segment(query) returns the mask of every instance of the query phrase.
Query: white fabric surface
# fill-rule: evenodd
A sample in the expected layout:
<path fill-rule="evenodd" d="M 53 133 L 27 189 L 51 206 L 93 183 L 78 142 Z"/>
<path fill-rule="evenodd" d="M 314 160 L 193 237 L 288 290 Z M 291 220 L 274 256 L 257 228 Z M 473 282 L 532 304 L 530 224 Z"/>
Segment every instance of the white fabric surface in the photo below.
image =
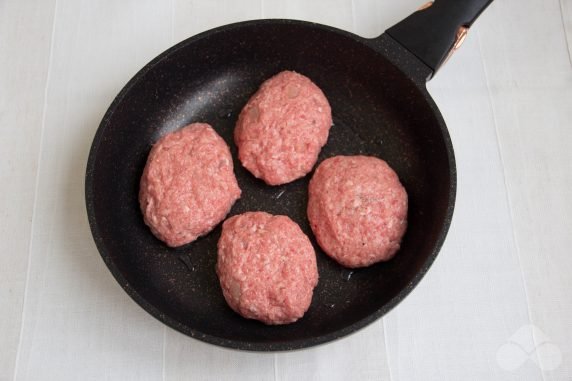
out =
<path fill-rule="evenodd" d="M 83 1 L 69 0 L 0 0 L 0 178 L 3 189 L 0 201 L 0 338 L 0 380 L 432 380 L 572 380 L 572 148 L 572 0 L 507 0 L 494 2 L 472 28 L 464 45 L 428 85 L 448 124 L 456 151 L 459 179 L 457 206 L 448 238 L 432 270 L 408 298 L 382 319 L 348 338 L 312 349 L 278 354 L 245 353 L 218 348 L 189 338 L 162 325 L 130 300 L 106 269 L 91 239 L 83 199 L 85 165 L 92 137 L 108 105 L 127 80 L 149 60 L 178 41 L 202 31 L 231 22 L 268 17 L 295 18 L 328 24 L 372 38 L 417 8 L 421 1 L 359 0 L 169 0 Z"/>

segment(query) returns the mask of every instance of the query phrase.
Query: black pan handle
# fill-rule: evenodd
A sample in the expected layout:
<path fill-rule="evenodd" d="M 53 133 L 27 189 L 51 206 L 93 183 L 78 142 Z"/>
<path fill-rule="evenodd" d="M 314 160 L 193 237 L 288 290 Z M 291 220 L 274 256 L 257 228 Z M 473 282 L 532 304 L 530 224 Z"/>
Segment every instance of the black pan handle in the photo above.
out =
<path fill-rule="evenodd" d="M 493 0 L 436 0 L 426 4 L 419 10 L 392 27 L 386 30 L 387 34 L 417 57 L 435 73 L 439 68 L 460 45 L 463 41 L 469 28 L 477 18 Z"/>

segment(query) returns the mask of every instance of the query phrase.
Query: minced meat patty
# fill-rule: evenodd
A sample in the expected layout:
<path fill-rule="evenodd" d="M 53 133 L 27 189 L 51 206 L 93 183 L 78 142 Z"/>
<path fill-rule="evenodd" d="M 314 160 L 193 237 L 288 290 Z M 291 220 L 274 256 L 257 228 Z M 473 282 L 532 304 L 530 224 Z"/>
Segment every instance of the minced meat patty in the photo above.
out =
<path fill-rule="evenodd" d="M 151 149 L 140 183 L 139 200 L 145 223 L 149 226 L 154 235 L 171 247 L 177 247 L 191 242 L 210 231 L 225 218 L 233 204 L 240 197 L 241 192 L 233 171 L 233 163 L 230 151 L 226 143 L 213 129 L 210 125 L 203 123 L 193 123 L 161 138 Z"/>
<path fill-rule="evenodd" d="M 331 108 L 324 94 L 309 78 L 292 71 L 283 71 L 264 82 L 259 89 L 250 99 L 240 113 L 234 134 L 234 138 L 239 150 L 239 158 L 243 166 L 249 170 L 254 176 L 263 180 L 270 185 L 278 185 L 287 183 L 302 177 L 311 171 L 316 162 L 320 150 L 326 143 L 332 123 Z"/>
<path fill-rule="evenodd" d="M 342 265 L 352 268 L 368 266 L 377 262 L 388 260 L 393 257 L 400 247 L 400 243 L 406 229 L 408 201 L 407 194 L 397 175 L 386 162 L 375 157 L 361 156 L 337 156 L 325 160 L 318 166 L 309 184 L 309 198 L 307 212 L 311 227 L 320 246 L 326 253 Z"/>
<path fill-rule="evenodd" d="M 314 289 L 318 281 L 318 273 L 315 252 L 308 238 L 296 223 L 286 216 L 277 216 L 262 212 L 249 212 L 228 218 L 223 224 L 221 236 L 218 243 L 218 251 L 217 272 L 225 299 L 231 308 L 244 317 L 261 321 L 267 324 L 282 324 L 291 323 L 301 318 L 310 306 Z"/>

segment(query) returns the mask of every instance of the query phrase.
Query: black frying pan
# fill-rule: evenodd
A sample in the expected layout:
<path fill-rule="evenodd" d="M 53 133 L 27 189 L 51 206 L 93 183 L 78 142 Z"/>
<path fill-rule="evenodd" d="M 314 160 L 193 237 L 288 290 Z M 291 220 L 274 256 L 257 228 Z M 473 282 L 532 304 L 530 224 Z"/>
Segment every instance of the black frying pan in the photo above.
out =
<path fill-rule="evenodd" d="M 88 162 L 86 180 L 86 204 L 93 236 L 103 259 L 119 283 L 137 303 L 162 322 L 192 337 L 222 346 L 251 350 L 283 350 L 308 347 L 344 336 L 370 323 L 390 310 L 416 286 L 435 258 L 444 240 L 452 217 L 456 187 L 455 163 L 452 145 L 442 117 L 426 89 L 425 83 L 451 52 L 463 29 L 471 24 L 491 0 L 437 0 L 432 6 L 414 14 L 375 39 L 367 39 L 323 25 L 291 20 L 262 20 L 229 25 L 206 32 L 186 40 L 163 53 L 142 69 L 117 96 L 104 117 L 94 139 Z M 209 122 L 228 143 L 235 159 L 235 171 L 244 196 L 232 207 L 231 215 L 253 210 L 289 215 L 311 238 L 317 253 L 320 278 L 310 309 L 302 319 L 292 325 L 270 326 L 240 317 L 225 304 L 215 271 L 216 248 L 221 226 L 192 244 L 172 250 L 155 238 L 144 224 L 137 200 L 139 180 L 151 145 L 165 134 L 189 123 Z M 315 242 L 306 217 L 307 187 L 311 175 L 287 185 L 271 187 L 256 179 L 237 162 L 232 133 L 239 111 L 264 80 L 285 69 L 297 71 L 311 78 L 324 92 L 332 105 L 334 126 L 318 160 L 337 155 L 372 154 L 384 159 L 396 170 L 409 195 L 409 225 L 399 253 L 391 261 L 355 271 L 345 269 L 327 257 Z"/>

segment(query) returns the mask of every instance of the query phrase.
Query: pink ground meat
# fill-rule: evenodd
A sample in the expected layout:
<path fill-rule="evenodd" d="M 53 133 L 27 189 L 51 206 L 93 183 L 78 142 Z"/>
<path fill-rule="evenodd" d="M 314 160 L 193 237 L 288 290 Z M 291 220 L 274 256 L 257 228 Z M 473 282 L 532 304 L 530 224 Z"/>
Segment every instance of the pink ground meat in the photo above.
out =
<path fill-rule="evenodd" d="M 311 171 L 317 160 L 318 154 L 327 141 L 332 121 L 331 108 L 324 94 L 309 78 L 291 71 L 283 71 L 263 83 L 260 88 L 251 98 L 240 113 L 234 134 L 235 142 L 239 149 L 239 160 L 254 176 L 263 180 L 270 185 L 277 185 L 287 183 L 304 176 Z"/>
<path fill-rule="evenodd" d="M 222 138 L 206 123 L 194 123 L 161 138 L 152 148 L 147 161 L 140 184 L 139 200 L 145 223 L 149 226 L 154 235 L 172 248 L 189 243 L 210 231 L 225 218 L 233 204 L 240 197 L 241 192 L 233 171 L 233 163 L 229 148 Z"/>
<path fill-rule="evenodd" d="M 246 318 L 259 320 L 267 324 L 282 324 L 291 323 L 301 318 L 310 306 L 314 288 L 318 281 L 318 276 L 315 252 L 308 238 L 296 223 L 286 216 L 276 216 L 263 212 L 249 212 L 229 218 L 224 222 L 218 248 L 217 272 L 225 299 L 232 309 Z"/>
<path fill-rule="evenodd" d="M 352 268 L 368 266 L 377 262 L 388 260 L 393 257 L 400 247 L 400 243 L 406 229 L 408 201 L 407 194 L 394 171 L 381 159 L 365 156 L 337 156 L 323 161 L 317 168 L 309 185 L 308 217 L 312 229 L 321 248 L 330 256 L 342 265 Z"/>

